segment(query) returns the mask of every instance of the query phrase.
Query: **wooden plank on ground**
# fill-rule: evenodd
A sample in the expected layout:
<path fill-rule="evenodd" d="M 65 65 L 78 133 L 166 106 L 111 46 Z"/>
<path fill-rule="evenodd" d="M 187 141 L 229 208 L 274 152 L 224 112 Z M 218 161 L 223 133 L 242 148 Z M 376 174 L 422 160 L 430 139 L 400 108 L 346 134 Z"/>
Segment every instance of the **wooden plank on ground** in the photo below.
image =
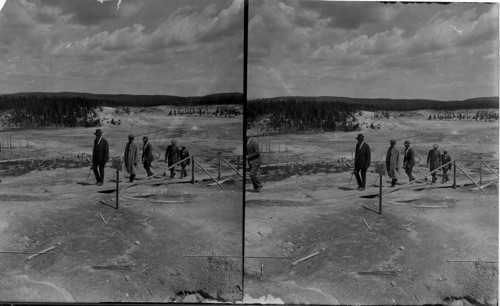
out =
<path fill-rule="evenodd" d="M 231 177 L 218 181 L 218 184 L 223 184 L 224 183 L 228 181 L 233 179 L 234 178 Z M 213 182 L 215 183 L 210 183 L 206 185 L 208 186 L 212 186 L 217 185 L 217 183 Z"/>

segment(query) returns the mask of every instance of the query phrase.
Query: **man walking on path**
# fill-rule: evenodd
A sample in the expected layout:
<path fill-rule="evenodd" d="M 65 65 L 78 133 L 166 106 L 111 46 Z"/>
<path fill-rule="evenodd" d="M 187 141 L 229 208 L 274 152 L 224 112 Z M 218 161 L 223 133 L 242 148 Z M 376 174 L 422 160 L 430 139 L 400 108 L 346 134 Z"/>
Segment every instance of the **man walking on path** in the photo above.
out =
<path fill-rule="evenodd" d="M 147 173 L 148 177 L 152 176 L 153 174 L 151 170 L 151 164 L 154 159 L 153 152 L 153 148 L 151 144 L 150 145 L 148 136 L 144 136 L 143 139 L 143 146 L 142 161 L 145 169 Z"/>
<path fill-rule="evenodd" d="M 406 140 L 404 144 L 405 146 L 404 158 L 403 163 L 403 167 L 405 168 L 405 172 L 408 176 L 410 182 L 415 180 L 415 179 L 412 174 L 412 170 L 415 164 L 414 151 L 411 145 L 410 141 Z"/>
<path fill-rule="evenodd" d="M 96 137 L 94 141 L 92 160 L 93 162 L 92 168 L 94 172 L 96 180 L 96 185 L 101 186 L 103 185 L 104 177 L 104 171 L 105 165 L 109 159 L 109 149 L 108 142 L 102 136 L 102 131 L 98 128 L 94 134 Z"/>
<path fill-rule="evenodd" d="M 177 140 L 173 139 L 171 141 L 171 145 L 167 146 L 165 157 L 165 161 L 169 167 L 173 166 L 170 170 L 170 177 L 171 179 L 175 177 L 175 168 L 174 164 L 178 162 L 179 160 L 179 149 L 176 145 Z"/>
<path fill-rule="evenodd" d="M 447 173 L 448 170 L 451 170 L 452 167 L 451 162 L 449 165 L 442 168 L 443 173 L 442 184 L 450 180 L 449 179 Z M 447 150 L 443 150 L 443 155 L 442 153 L 441 160 L 443 166 L 451 161 L 451 157 L 450 156 L 447 152 Z"/>
<path fill-rule="evenodd" d="M 390 142 L 390 146 L 387 151 L 386 158 L 386 164 L 388 176 L 392 179 L 391 186 L 391 187 L 395 187 L 397 181 L 399 177 L 400 157 L 400 153 L 399 149 L 396 147 L 396 140 L 391 138 Z"/>
<path fill-rule="evenodd" d="M 126 170 L 130 175 L 129 181 L 132 183 L 136 175 L 138 162 L 139 162 L 139 158 L 138 147 L 134 142 L 134 136 L 129 134 L 128 139 L 129 140 L 126 145 L 124 155 L 124 162 Z"/>
<path fill-rule="evenodd" d="M 355 152 L 354 167 L 355 167 L 354 172 L 357 182 L 358 186 L 358 190 L 361 191 L 365 190 L 366 182 L 366 172 L 370 165 L 371 159 L 371 150 L 368 144 L 364 142 L 364 138 L 363 134 L 358 134 L 357 138 L 356 138 L 358 142 L 356 146 Z"/>
<path fill-rule="evenodd" d="M 439 150 L 438 149 L 438 144 L 433 144 L 433 149 L 432 149 L 428 152 L 427 161 L 427 165 L 429 168 L 431 172 L 441 166 L 441 154 Z M 435 183 L 437 180 L 437 173 L 435 172 L 433 173 L 432 174 L 432 183 Z"/>
<path fill-rule="evenodd" d="M 262 161 L 260 157 L 260 152 L 258 143 L 250 137 L 248 137 L 246 145 L 247 155 L 246 157 L 249 165 L 249 175 L 251 179 L 252 184 L 255 191 L 258 192 L 262 189 L 263 185 L 258 179 L 257 174 Z"/>
<path fill-rule="evenodd" d="M 186 166 L 190 165 L 190 159 L 186 159 L 188 160 L 181 162 L 181 178 L 186 177 L 187 175 Z M 187 150 L 185 145 L 182 145 L 181 148 L 182 148 L 179 152 L 180 159 L 181 161 L 189 157 L 190 156 L 188 150 Z"/>

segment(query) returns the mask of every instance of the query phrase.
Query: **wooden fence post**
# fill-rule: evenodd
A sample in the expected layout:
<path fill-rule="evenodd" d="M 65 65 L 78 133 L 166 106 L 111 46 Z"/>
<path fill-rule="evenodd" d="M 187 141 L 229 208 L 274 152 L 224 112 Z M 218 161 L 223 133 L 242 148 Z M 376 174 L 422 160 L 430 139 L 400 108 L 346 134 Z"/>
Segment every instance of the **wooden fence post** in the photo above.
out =
<path fill-rule="evenodd" d="M 218 164 L 218 180 L 222 179 L 221 178 L 221 160 L 220 153 L 219 151 Z"/>
<path fill-rule="evenodd" d="M 456 161 L 454 161 L 453 164 L 453 188 L 456 189 Z"/>
<path fill-rule="evenodd" d="M 379 214 L 382 214 L 382 174 L 380 174 L 379 177 L 380 177 L 379 182 Z"/>
<path fill-rule="evenodd" d="M 482 158 L 480 159 L 479 174 L 480 178 L 479 180 L 479 184 L 482 185 L 482 180 L 483 176 L 482 169 Z"/>
<path fill-rule="evenodd" d="M 191 184 L 194 184 L 195 180 L 195 173 L 194 169 L 195 165 L 194 160 L 194 156 L 195 155 L 191 156 L 191 173 L 192 175 Z"/>
<path fill-rule="evenodd" d="M 467 176 L 467 178 L 473 182 L 486 196 L 487 194 L 482 187 L 473 180 L 460 166 L 457 166 L 460 171 L 461 169 L 461 172 Z"/>
<path fill-rule="evenodd" d="M 115 209 L 118 209 L 119 207 L 119 171 L 117 168 L 116 173 L 116 205 Z"/>

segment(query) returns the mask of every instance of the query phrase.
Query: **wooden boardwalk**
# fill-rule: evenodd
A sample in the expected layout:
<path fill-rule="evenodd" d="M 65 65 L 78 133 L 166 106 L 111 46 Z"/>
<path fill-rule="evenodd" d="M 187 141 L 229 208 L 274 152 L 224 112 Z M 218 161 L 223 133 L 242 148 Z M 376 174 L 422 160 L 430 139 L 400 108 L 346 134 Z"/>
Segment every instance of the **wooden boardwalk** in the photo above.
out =
<path fill-rule="evenodd" d="M 93 178 L 85 181 L 75 181 L 74 183 L 62 185 L 57 185 L 46 189 L 51 193 L 57 194 L 78 193 L 88 192 L 93 193 L 113 193 L 116 189 L 116 178 L 109 179 L 101 186 L 95 185 Z M 176 184 L 191 183 L 191 175 L 182 179 L 178 178 L 171 179 L 167 176 L 158 178 L 152 178 L 148 180 L 144 179 L 134 181 L 134 183 L 130 183 L 127 178 L 121 176 L 119 184 L 120 193 L 133 188 L 143 186 L 150 186 L 161 185 Z M 197 174 L 195 177 L 195 183 L 210 181 L 215 182 L 206 174 Z M 233 171 L 221 172 L 221 180 L 230 177 L 237 177 L 237 174 Z"/>

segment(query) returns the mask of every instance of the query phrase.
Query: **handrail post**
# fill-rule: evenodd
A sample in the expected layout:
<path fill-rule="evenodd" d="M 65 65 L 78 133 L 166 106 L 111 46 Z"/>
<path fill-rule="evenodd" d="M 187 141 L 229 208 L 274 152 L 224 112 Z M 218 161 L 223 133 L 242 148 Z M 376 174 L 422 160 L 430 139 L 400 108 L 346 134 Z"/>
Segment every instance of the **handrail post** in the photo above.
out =
<path fill-rule="evenodd" d="M 380 177 L 379 182 L 379 213 L 381 216 L 382 212 L 382 174 L 380 174 L 379 177 Z"/>
<path fill-rule="evenodd" d="M 480 178 L 479 180 L 479 184 L 482 185 L 482 180 L 483 176 L 482 169 L 482 156 L 480 160 L 479 173 Z"/>
<path fill-rule="evenodd" d="M 243 175 L 235 168 L 225 159 L 222 157 L 221 156 L 222 161 L 223 161 L 239 175 L 243 178 Z"/>
<path fill-rule="evenodd" d="M 221 178 L 221 157 L 219 154 L 218 161 L 218 180 L 222 179 Z"/>
<path fill-rule="evenodd" d="M 191 176 L 192 176 L 191 180 L 191 184 L 194 184 L 195 182 L 195 172 L 194 168 L 195 166 L 194 155 L 192 155 L 191 158 Z"/>
<path fill-rule="evenodd" d="M 119 171 L 117 168 L 116 173 L 116 205 L 115 209 L 118 209 L 119 207 Z"/>
<path fill-rule="evenodd" d="M 456 189 L 456 161 L 454 161 L 453 164 L 453 188 Z"/>
<path fill-rule="evenodd" d="M 240 167 L 240 157 L 238 154 L 237 159 L 237 170 L 239 173 Z"/>
<path fill-rule="evenodd" d="M 457 166 L 458 169 L 462 171 L 461 172 L 467 176 L 467 178 L 473 182 L 486 196 L 487 194 L 482 187 L 473 180 L 460 166 Z"/>

